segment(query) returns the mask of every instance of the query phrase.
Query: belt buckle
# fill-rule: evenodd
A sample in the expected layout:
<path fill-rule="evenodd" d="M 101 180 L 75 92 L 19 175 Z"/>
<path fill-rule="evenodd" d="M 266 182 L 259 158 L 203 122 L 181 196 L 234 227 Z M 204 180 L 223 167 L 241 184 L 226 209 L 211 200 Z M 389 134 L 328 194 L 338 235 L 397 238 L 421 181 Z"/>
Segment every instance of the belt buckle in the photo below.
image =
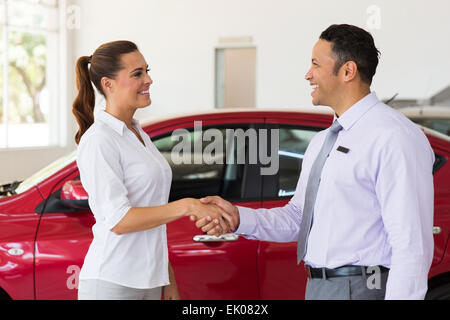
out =
<path fill-rule="evenodd" d="M 310 267 L 306 265 L 305 264 L 305 269 L 307 277 L 307 278 L 311 279 L 312 278 L 311 276 Z"/>

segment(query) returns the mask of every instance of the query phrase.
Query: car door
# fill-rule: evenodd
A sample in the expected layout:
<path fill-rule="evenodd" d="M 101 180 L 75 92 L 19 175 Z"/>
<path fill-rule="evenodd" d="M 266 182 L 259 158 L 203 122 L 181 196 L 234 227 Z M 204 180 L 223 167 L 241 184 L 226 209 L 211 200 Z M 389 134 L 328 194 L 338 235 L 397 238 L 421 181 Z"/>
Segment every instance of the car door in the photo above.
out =
<path fill-rule="evenodd" d="M 317 130 L 321 130 L 329 126 L 331 122 L 331 117 L 326 117 L 322 120 L 306 119 L 288 120 L 284 118 L 274 118 L 267 121 L 272 127 L 280 130 L 279 158 L 280 164 L 279 175 L 263 178 L 263 207 L 268 208 L 284 206 L 292 196 L 301 170 L 301 164 L 304 153 L 305 147 Z M 296 242 L 284 243 L 265 242 L 261 241 L 258 259 L 258 268 L 260 272 L 260 282 L 261 298 L 266 299 L 303 299 L 306 285 L 306 275 L 304 271 L 303 262 L 296 267 Z M 448 146 L 438 139 L 428 136 L 435 153 L 436 158 L 433 169 L 435 190 L 434 235 L 434 253 L 431 271 L 432 276 L 442 271 L 438 267 L 444 255 L 449 236 L 448 219 L 448 175 L 449 169 L 445 166 L 448 156 Z M 283 272 L 276 272 L 282 268 Z"/>
<path fill-rule="evenodd" d="M 68 207 L 62 202 L 60 196 L 63 185 L 68 181 L 79 179 L 79 174 L 75 162 L 56 174 L 44 183 L 38 186 L 45 200 L 35 209 L 41 216 L 38 228 L 35 245 L 35 283 L 36 299 L 40 300 L 55 299 L 62 300 L 77 299 L 78 277 L 86 254 L 92 239 L 92 233 L 91 228 L 95 221 L 93 214 L 89 209 L 80 209 Z"/>
<path fill-rule="evenodd" d="M 174 269 L 182 299 L 255 299 L 259 297 L 256 263 L 258 241 L 246 239 L 230 234 L 222 238 L 216 239 L 203 235 L 187 217 L 167 225 L 167 231 L 170 260 Z M 93 214 L 88 210 L 69 208 L 63 205 L 60 195 L 64 183 L 78 178 L 79 174 L 75 164 L 59 172 L 40 187 L 45 200 L 35 209 L 41 216 L 36 242 L 35 267 L 36 299 L 76 299 L 79 273 L 92 238 L 91 228 L 94 222 Z M 218 194 L 235 203 L 253 207 L 260 207 L 260 179 L 254 177 L 258 164 L 249 165 L 235 161 L 228 165 L 231 159 L 238 155 L 237 144 L 227 144 L 224 139 L 225 148 L 230 147 L 230 159 L 223 159 L 223 163 L 210 163 L 174 164 L 171 157 L 172 149 L 176 144 L 171 143 L 172 130 L 187 127 L 193 124 L 189 121 L 181 124 L 157 126 L 145 129 L 151 136 L 155 144 L 172 165 L 173 179 L 170 201 L 185 197 L 199 197 Z M 205 129 L 217 129 L 216 133 L 232 129 L 248 130 L 257 123 L 262 123 L 264 119 L 245 119 L 247 123 L 235 124 L 244 119 L 229 118 L 228 122 L 223 119 L 210 119 L 205 122 Z M 200 156 L 209 143 L 200 142 L 200 154 L 193 147 L 193 158 Z M 193 140 L 204 135 L 192 131 Z M 213 157 L 225 157 L 219 152 L 209 154 Z M 245 155 L 248 142 L 242 147 Z"/>
<path fill-rule="evenodd" d="M 201 131 L 190 121 L 177 123 L 162 130 L 148 130 L 153 133 L 152 140 L 171 165 L 173 176 L 170 199 L 172 201 L 186 197 L 199 198 L 211 195 L 219 195 L 235 204 L 256 208 L 260 207 L 261 179 L 258 173 L 258 164 L 238 163 L 238 143 L 230 132 L 248 132 L 257 130 L 258 122 L 262 123 L 264 118 L 250 119 L 241 118 L 237 119 L 210 118 L 203 121 Z M 229 234 L 218 238 L 205 235 L 187 218 L 183 218 L 167 225 L 169 257 L 173 267 L 182 299 L 258 299 L 257 255 L 258 241 L 246 239 L 237 235 Z M 191 142 L 189 161 L 177 163 L 175 150 L 181 139 L 178 139 L 183 132 L 176 133 L 175 129 L 185 129 L 184 134 Z M 209 133 L 217 133 L 216 137 L 222 137 L 223 150 L 211 154 L 207 152 L 208 148 L 215 140 L 205 138 Z M 242 147 L 247 158 L 249 138 Z"/>
<path fill-rule="evenodd" d="M 447 249 L 448 251 L 448 240 L 450 236 L 450 206 L 449 202 L 450 196 L 450 167 L 448 164 L 450 150 L 448 142 L 442 140 L 432 136 L 427 136 L 435 153 L 435 162 L 433 168 L 434 194 L 434 218 L 433 223 L 434 245 L 434 252 L 430 274 L 435 274 L 435 270 L 439 270 L 438 266 L 445 257 L 444 254 Z"/>
<path fill-rule="evenodd" d="M 272 130 L 279 130 L 279 169 L 277 174 L 263 177 L 263 186 L 262 203 L 264 208 L 282 207 L 288 203 L 295 191 L 301 170 L 303 157 L 307 147 L 313 136 L 320 130 L 329 125 L 331 118 L 323 115 L 313 119 L 303 118 L 297 114 L 289 118 L 283 117 L 267 119 L 268 127 Z M 303 299 L 307 280 L 303 262 L 297 266 L 297 242 L 281 243 L 264 241 L 260 241 L 258 263 L 261 299 Z"/>

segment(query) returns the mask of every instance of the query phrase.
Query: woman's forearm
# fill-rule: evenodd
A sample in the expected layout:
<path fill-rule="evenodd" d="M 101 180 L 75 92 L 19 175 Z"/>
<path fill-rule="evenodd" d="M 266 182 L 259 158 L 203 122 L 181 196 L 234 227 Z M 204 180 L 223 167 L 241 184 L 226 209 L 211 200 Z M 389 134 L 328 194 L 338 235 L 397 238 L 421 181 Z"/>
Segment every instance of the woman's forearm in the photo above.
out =
<path fill-rule="evenodd" d="M 141 231 L 159 226 L 189 215 L 194 199 L 181 199 L 164 205 L 152 207 L 135 207 L 130 209 L 117 225 L 110 230 L 119 235 L 126 233 Z"/>

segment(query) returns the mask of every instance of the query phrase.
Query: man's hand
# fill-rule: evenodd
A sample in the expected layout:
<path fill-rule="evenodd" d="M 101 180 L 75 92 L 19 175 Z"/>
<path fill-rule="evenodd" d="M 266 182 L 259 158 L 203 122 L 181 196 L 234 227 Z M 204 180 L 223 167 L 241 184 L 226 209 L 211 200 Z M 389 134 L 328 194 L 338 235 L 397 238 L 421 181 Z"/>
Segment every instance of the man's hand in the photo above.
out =
<path fill-rule="evenodd" d="M 209 196 L 199 200 L 205 204 L 213 204 L 219 207 L 223 210 L 228 213 L 232 220 L 227 219 L 228 229 L 235 230 L 238 228 L 240 222 L 238 209 L 229 202 L 225 200 L 218 196 Z M 218 221 L 210 216 L 205 217 L 200 219 L 196 222 L 196 226 L 202 229 L 202 231 L 208 234 L 213 231 L 218 230 L 217 227 Z M 229 230 L 222 229 L 220 234 L 227 233 L 225 232 Z M 192 216 L 190 220 L 194 220 Z"/>
<path fill-rule="evenodd" d="M 198 220 L 207 219 L 212 223 L 206 234 L 219 236 L 220 235 L 228 232 L 229 228 L 234 228 L 234 224 L 232 216 L 226 211 L 213 203 L 203 202 L 193 198 L 190 207 L 190 217 L 192 221 Z"/>

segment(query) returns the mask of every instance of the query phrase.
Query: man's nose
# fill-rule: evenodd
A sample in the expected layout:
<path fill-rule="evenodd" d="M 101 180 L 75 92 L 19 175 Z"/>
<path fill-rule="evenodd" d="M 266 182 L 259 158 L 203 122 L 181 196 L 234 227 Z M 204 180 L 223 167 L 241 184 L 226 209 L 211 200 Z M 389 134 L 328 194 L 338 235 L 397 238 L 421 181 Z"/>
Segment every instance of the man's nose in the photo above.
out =
<path fill-rule="evenodd" d="M 309 69 L 305 76 L 305 80 L 309 81 L 312 77 L 311 73 L 311 69 Z"/>

